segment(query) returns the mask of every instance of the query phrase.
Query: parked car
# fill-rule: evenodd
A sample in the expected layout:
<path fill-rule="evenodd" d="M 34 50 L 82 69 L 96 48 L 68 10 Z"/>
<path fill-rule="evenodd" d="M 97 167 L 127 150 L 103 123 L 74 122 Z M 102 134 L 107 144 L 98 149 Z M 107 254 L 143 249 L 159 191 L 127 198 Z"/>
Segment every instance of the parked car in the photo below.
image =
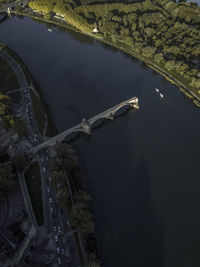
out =
<path fill-rule="evenodd" d="M 61 264 L 61 260 L 59 256 L 58 258 L 58 264 L 60 265 Z"/>
<path fill-rule="evenodd" d="M 60 249 L 61 248 L 57 247 L 57 253 L 60 254 Z"/>

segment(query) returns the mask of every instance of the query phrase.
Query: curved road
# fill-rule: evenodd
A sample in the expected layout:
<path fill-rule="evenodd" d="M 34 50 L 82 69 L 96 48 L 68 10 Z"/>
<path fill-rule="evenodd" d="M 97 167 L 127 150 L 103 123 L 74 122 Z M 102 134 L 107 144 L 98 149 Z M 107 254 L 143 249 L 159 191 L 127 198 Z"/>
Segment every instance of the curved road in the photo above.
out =
<path fill-rule="evenodd" d="M 60 215 L 60 209 L 57 204 L 53 187 L 51 183 L 51 174 L 49 168 L 49 154 L 47 149 L 41 149 L 36 155 L 35 157 L 38 162 L 40 167 L 42 188 L 44 224 L 54 241 L 56 249 L 54 253 L 55 257 L 54 260 L 54 264 L 59 263 L 59 266 L 68 267 L 68 266 L 75 267 L 80 265 L 79 253 L 75 246 L 74 241 L 73 242 L 74 255 L 71 259 L 71 265 L 68 264 L 69 255 L 67 255 L 66 251 L 67 247 L 69 250 L 69 242 L 66 243 L 63 238 L 63 234 L 66 234 L 65 227 L 66 223 L 62 219 Z M 30 87 L 28 83 L 25 75 L 22 69 L 19 65 L 6 51 L 0 50 L 0 56 L 6 60 L 13 70 L 16 76 L 19 83 L 20 88 L 24 88 L 22 92 L 27 111 L 25 115 L 26 115 L 26 122 L 29 134 L 28 135 L 29 141 L 32 143 L 33 147 L 38 145 L 44 141 L 39 132 L 37 126 L 34 116 L 31 100 L 30 91 Z M 27 212 L 30 218 L 33 222 L 37 229 L 37 225 L 30 198 L 28 190 L 25 181 L 24 174 L 18 173 L 21 188 L 26 206 Z M 56 228 L 56 231 L 53 229 Z M 46 249 L 44 253 L 45 255 Z"/>

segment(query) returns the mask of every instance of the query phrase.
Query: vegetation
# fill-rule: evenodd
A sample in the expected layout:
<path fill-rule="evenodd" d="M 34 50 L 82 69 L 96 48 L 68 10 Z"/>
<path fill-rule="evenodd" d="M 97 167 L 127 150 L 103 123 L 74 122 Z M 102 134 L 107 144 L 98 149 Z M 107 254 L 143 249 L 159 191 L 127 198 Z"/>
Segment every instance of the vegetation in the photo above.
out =
<path fill-rule="evenodd" d="M 86 191 L 84 184 L 77 170 L 77 159 L 74 154 L 74 152 L 70 146 L 66 144 L 59 144 L 57 151 L 57 156 L 53 159 L 51 163 L 52 175 L 52 181 L 54 185 L 56 193 L 56 196 L 60 205 L 63 209 L 67 209 L 71 226 L 79 231 L 86 241 L 86 247 L 89 254 L 94 256 L 90 258 L 98 264 L 96 244 L 95 227 L 92 214 L 90 210 L 90 203 L 91 199 L 89 195 Z M 94 246 L 89 246 L 91 242 Z"/>
<path fill-rule="evenodd" d="M 1 163 L 0 164 L 0 198 L 4 197 L 5 195 L 15 184 L 14 176 L 11 165 L 8 165 L 6 166 Z"/>
<path fill-rule="evenodd" d="M 39 130 L 41 135 L 43 134 L 43 132 L 45 125 L 46 120 L 45 117 L 45 112 L 42 104 L 39 98 L 31 91 L 32 92 L 30 92 L 33 106 L 34 116 L 36 120 L 37 124 Z"/>
<path fill-rule="evenodd" d="M 38 225 L 42 225 L 43 223 L 43 209 L 42 192 L 41 179 L 40 170 L 39 166 L 37 162 L 33 162 L 25 173 L 25 176 L 27 185 L 32 203 L 33 208 Z"/>
<path fill-rule="evenodd" d="M 24 122 L 18 118 L 13 116 L 11 113 L 11 107 L 12 101 L 10 97 L 10 96 L 0 92 L 0 116 L 3 120 L 4 124 L 6 128 L 11 128 L 15 130 L 20 136 L 24 136 L 27 132 L 27 130 L 26 126 Z"/>
<path fill-rule="evenodd" d="M 56 157 L 53 160 L 51 164 L 52 168 L 52 178 L 54 185 L 56 189 L 56 195 L 59 202 L 62 208 L 67 208 L 69 214 L 70 220 L 72 227 L 79 230 L 82 234 L 94 233 L 94 225 L 91 212 L 89 210 L 89 205 L 90 199 L 89 195 L 85 192 L 83 188 L 81 189 L 79 185 L 75 182 L 71 183 L 73 184 L 72 190 L 71 188 L 68 175 L 72 177 L 76 175 L 74 171 L 77 167 L 76 159 L 73 154 L 72 150 L 70 146 L 65 144 L 61 144 L 58 148 L 58 152 Z"/>
<path fill-rule="evenodd" d="M 4 59 L 0 57 L 0 85 L 1 91 L 8 91 L 13 90 L 19 88 L 19 85 L 16 77 L 12 69 L 9 65 Z"/>
<path fill-rule="evenodd" d="M 11 98 L 7 95 L 3 93 L 0 92 L 0 116 L 2 117 L 7 116 L 8 113 L 11 105 Z"/>
<path fill-rule="evenodd" d="M 29 5 L 32 9 L 37 10 L 43 13 L 45 17 L 51 17 L 55 14 L 64 16 L 67 23 L 87 34 L 91 34 L 95 27 L 98 31 L 95 36 L 110 42 L 115 46 L 139 58 L 153 66 L 158 70 L 163 71 L 162 73 L 174 78 L 190 90 L 197 99 L 200 99 L 200 73 L 198 67 L 200 63 L 200 8 L 192 3 L 187 3 L 183 1 L 178 2 L 165 0 L 150 0 L 136 1 L 130 0 L 124 1 L 120 0 L 116 1 L 104 0 L 73 0 L 67 1 L 61 0 L 57 1 L 51 0 L 37 0 L 30 1 Z"/>

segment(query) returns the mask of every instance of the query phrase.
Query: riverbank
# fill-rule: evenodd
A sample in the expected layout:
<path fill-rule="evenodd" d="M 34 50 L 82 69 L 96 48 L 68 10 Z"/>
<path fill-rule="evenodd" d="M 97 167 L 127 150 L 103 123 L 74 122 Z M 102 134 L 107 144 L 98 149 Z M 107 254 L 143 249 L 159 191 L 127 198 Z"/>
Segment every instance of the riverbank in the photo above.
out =
<path fill-rule="evenodd" d="M 183 76 L 174 71 L 169 71 L 163 64 L 159 64 L 154 61 L 153 57 L 147 58 L 140 54 L 134 51 L 124 43 L 120 41 L 112 42 L 112 40 L 108 38 L 101 37 L 96 34 L 90 33 L 77 28 L 68 23 L 61 18 L 53 18 L 49 19 L 45 18 L 40 14 L 36 12 L 31 12 L 29 8 L 28 11 L 22 10 L 24 11 L 19 11 L 15 12 L 16 14 L 29 17 L 37 21 L 48 23 L 53 26 L 57 26 L 75 31 L 85 35 L 96 40 L 116 48 L 117 49 L 145 63 L 149 67 L 161 75 L 170 82 L 176 85 L 179 89 L 182 92 L 190 99 L 191 99 L 196 106 L 200 107 L 200 98 L 199 91 L 195 90 Z"/>
<path fill-rule="evenodd" d="M 22 69 L 27 80 L 28 84 L 32 90 L 32 98 L 34 111 L 37 115 L 35 116 L 41 135 L 45 135 L 50 137 L 55 135 L 56 133 L 57 135 L 57 131 L 53 123 L 50 113 L 49 108 L 47 104 L 45 104 L 44 98 L 41 92 L 42 92 L 39 85 L 36 80 L 30 73 L 30 72 L 27 67 L 21 59 L 14 51 L 4 44 L 0 42 L 0 49 L 4 50 L 13 57 L 20 66 Z M 45 133 L 44 134 L 45 127 L 46 129 Z M 37 104 L 40 103 L 42 104 Z"/>
<path fill-rule="evenodd" d="M 27 183 L 30 195 L 37 220 L 39 225 L 42 225 L 44 220 L 43 216 L 44 212 L 42 214 L 42 205 L 41 188 L 41 184 L 39 181 L 38 185 L 39 185 L 38 189 L 40 193 L 38 198 L 35 198 L 34 195 L 37 190 L 36 186 L 36 182 L 34 178 L 30 178 L 33 179 Z M 83 238 L 82 234 L 81 236 L 76 229 L 74 229 L 75 235 L 74 233 L 74 237 L 77 241 L 77 246 L 81 252 L 80 258 L 82 259 L 83 266 L 87 266 L 88 265 L 83 265 L 87 263 L 87 257 L 83 256 L 86 254 L 84 250 L 83 251 L 83 247 L 86 247 L 85 245 L 86 243 L 88 249 L 88 241 L 93 242 L 94 248 L 96 250 L 97 245 L 94 245 L 96 240 L 94 239 L 96 238 L 95 234 L 91 238 L 91 234 L 88 238 Z M 44 113 L 43 103 L 39 97 L 38 98 L 38 94 L 37 90 L 36 92 L 31 91 L 30 94 L 32 99 L 33 109 L 36 118 L 41 117 L 39 111 L 43 111 Z M 38 167 L 36 168 L 37 163 L 34 163 L 32 168 L 32 164 L 29 171 L 29 168 L 25 175 L 26 176 L 26 180 L 27 182 L 29 176 L 35 176 L 39 179 L 38 175 L 39 171 Z M 72 173 L 77 173 L 78 167 L 76 163 L 71 170 L 70 177 L 71 179 L 69 183 L 69 187 L 73 187 L 73 180 Z M 25 69 L 26 67 L 25 65 L 12 50 L 10 50 L 14 55 L 16 60 L 20 65 L 20 67 L 22 63 Z M 32 83 L 32 79 L 29 73 L 27 68 L 27 74 L 29 78 L 29 85 L 33 84 Z M 70 162 L 70 157 L 68 157 L 67 162 Z M 90 254 L 88 253 L 90 260 L 91 258 L 91 252 Z M 92 260 L 94 260 L 94 254 L 92 254 Z M 39 123 L 38 128 L 40 128 L 40 124 Z M 4 46 L 4 49 L 6 49 L 6 46 Z M 78 240 L 77 237 L 77 232 L 78 234 Z M 96 258 L 98 256 L 95 256 L 95 260 Z M 72 152 L 74 153 L 73 149 Z"/>

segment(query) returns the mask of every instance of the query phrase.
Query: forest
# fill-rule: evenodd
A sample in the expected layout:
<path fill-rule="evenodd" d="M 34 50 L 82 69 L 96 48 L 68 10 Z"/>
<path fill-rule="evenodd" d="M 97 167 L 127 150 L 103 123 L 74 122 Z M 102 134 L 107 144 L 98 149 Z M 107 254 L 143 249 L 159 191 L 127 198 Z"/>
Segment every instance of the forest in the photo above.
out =
<path fill-rule="evenodd" d="M 83 33 L 91 35 L 124 50 L 124 51 L 137 57 L 145 62 L 150 62 L 152 67 L 169 76 L 180 82 L 179 85 L 189 90 L 196 99 L 200 100 L 200 74 L 199 70 L 200 62 L 200 8 L 194 3 L 188 3 L 183 0 L 176 1 L 162 0 L 145 0 L 141 1 L 127 0 L 125 1 L 119 0 L 112 1 L 106 0 L 35 0 L 29 2 L 29 6 L 34 13 L 34 16 L 40 15 L 49 21 L 57 16 L 63 18 L 67 23 Z"/>

